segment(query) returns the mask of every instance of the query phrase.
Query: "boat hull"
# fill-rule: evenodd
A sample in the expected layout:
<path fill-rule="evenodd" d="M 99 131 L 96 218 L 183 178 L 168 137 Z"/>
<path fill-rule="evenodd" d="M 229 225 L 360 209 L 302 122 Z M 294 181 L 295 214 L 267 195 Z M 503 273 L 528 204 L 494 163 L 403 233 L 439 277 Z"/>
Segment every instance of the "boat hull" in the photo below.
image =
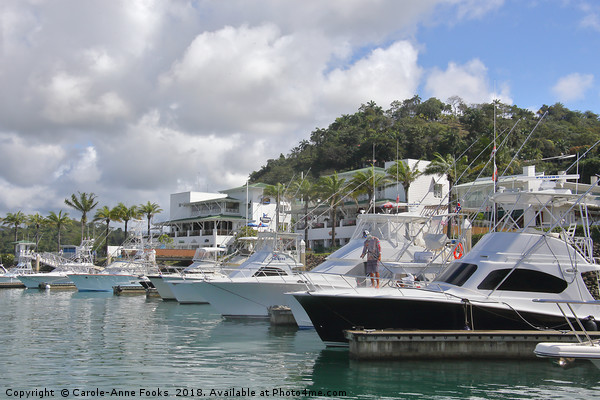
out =
<path fill-rule="evenodd" d="M 167 281 L 180 281 L 184 279 L 179 274 L 175 275 L 152 275 L 147 277 L 152 283 L 157 290 L 161 298 L 166 301 L 177 301 L 176 297 Z"/>
<path fill-rule="evenodd" d="M 181 280 L 169 280 L 165 281 L 176 300 L 181 304 L 208 304 L 208 300 L 203 296 L 198 285 L 202 280 L 188 279 L 183 279 Z"/>
<path fill-rule="evenodd" d="M 138 284 L 139 286 L 140 277 L 135 275 L 99 274 L 69 274 L 68 277 L 75 285 L 78 291 L 89 291 L 112 292 L 114 286 Z"/>
<path fill-rule="evenodd" d="M 344 330 L 357 329 L 433 330 L 461 330 L 466 329 L 489 330 L 530 330 L 536 327 L 568 329 L 565 319 L 560 315 L 536 313 L 529 311 L 517 311 L 513 308 L 499 306 L 499 304 L 487 305 L 481 303 L 471 306 L 458 300 L 452 301 L 440 301 L 407 297 L 339 296 L 305 292 L 292 294 L 306 311 L 321 339 L 328 345 L 334 346 L 348 344 L 344 334 Z"/>
<path fill-rule="evenodd" d="M 298 277 L 289 277 L 290 281 L 285 281 L 280 277 L 275 277 L 270 283 L 263 279 L 256 279 L 247 281 L 239 280 L 213 280 L 205 281 L 199 284 L 203 295 L 218 312 L 225 317 L 234 318 L 269 318 L 269 308 L 273 306 L 289 306 L 295 302 L 292 296 L 285 293 L 306 289 L 306 284 L 298 281 Z M 302 327 L 310 326 L 308 315 L 298 319 L 294 313 L 298 325 Z"/>
<path fill-rule="evenodd" d="M 534 352 L 537 356 L 542 358 L 561 359 L 584 360 L 589 360 L 598 368 L 600 368 L 600 343 L 596 342 L 572 343 L 562 343 L 542 342 L 537 345 Z"/>
<path fill-rule="evenodd" d="M 19 276 L 19 280 L 24 284 L 26 288 L 31 289 L 38 289 L 40 284 L 44 283 L 53 284 L 61 283 L 62 284 L 73 283 L 66 274 L 47 274 L 32 274 Z"/>

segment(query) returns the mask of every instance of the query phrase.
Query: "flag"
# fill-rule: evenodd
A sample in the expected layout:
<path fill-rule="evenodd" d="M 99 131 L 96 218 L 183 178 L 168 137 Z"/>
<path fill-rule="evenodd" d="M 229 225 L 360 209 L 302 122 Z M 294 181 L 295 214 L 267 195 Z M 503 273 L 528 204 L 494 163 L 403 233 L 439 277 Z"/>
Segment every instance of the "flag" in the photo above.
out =
<path fill-rule="evenodd" d="M 494 169 L 492 177 L 492 181 L 495 182 L 497 181 L 498 175 L 497 167 L 494 163 Z"/>
<path fill-rule="evenodd" d="M 495 156 L 497 149 L 495 145 L 494 145 L 493 149 L 491 153 L 491 157 L 489 158 L 493 158 Z"/>
<path fill-rule="evenodd" d="M 457 202 L 457 204 L 455 210 L 456 213 L 460 212 L 462 208 L 460 202 Z"/>

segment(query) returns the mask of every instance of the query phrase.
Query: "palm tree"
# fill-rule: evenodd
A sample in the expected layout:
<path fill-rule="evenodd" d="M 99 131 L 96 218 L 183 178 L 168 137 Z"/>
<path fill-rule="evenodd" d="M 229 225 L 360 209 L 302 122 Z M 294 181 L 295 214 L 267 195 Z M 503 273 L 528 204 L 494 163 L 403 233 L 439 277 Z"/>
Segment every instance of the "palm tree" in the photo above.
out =
<path fill-rule="evenodd" d="M 97 210 L 97 211 L 94 217 L 94 221 L 102 221 L 106 222 L 105 245 L 105 253 L 107 257 L 107 266 L 109 262 L 108 247 L 108 239 L 110 231 L 109 228 L 110 221 L 120 221 L 120 209 L 118 206 L 111 209 L 105 206 Z"/>
<path fill-rule="evenodd" d="M 418 161 L 411 169 L 406 162 L 402 160 L 398 160 L 396 163 L 389 167 L 386 171 L 391 179 L 396 180 L 402 184 L 405 191 L 405 199 L 406 203 L 409 203 L 409 188 L 412 183 L 419 177 L 424 173 L 418 170 Z"/>
<path fill-rule="evenodd" d="M 48 220 L 38 213 L 31 215 L 28 216 L 28 224 L 34 227 L 35 231 L 35 239 L 36 251 L 39 243 L 39 233 L 41 226 L 46 224 Z"/>
<path fill-rule="evenodd" d="M 276 185 L 267 185 L 263 190 L 263 196 L 272 196 L 276 197 L 276 230 L 279 231 L 280 229 L 279 223 L 280 207 L 280 203 L 281 199 L 284 195 L 286 189 L 284 185 L 278 182 Z"/>
<path fill-rule="evenodd" d="M 354 193 L 359 194 L 367 194 L 369 207 L 374 206 L 375 189 L 378 187 L 387 186 L 392 183 L 392 179 L 388 175 L 380 174 L 375 174 L 374 168 L 369 168 L 368 170 L 358 171 L 354 173 L 349 183 L 351 188 L 354 189 Z"/>
<path fill-rule="evenodd" d="M 18 229 L 22 224 L 26 222 L 27 216 L 21 211 L 14 213 L 7 213 L 6 217 L 2 219 L 2 225 L 14 227 L 14 241 L 17 242 L 18 240 Z M 16 246 L 15 249 L 16 251 Z"/>
<path fill-rule="evenodd" d="M 348 187 L 345 183 L 345 178 L 339 178 L 335 171 L 334 175 L 324 176 L 320 178 L 317 184 L 317 190 L 320 196 L 326 198 L 329 203 L 330 209 L 330 217 L 332 225 L 332 229 L 331 233 L 332 239 L 332 247 L 334 247 L 335 243 L 336 211 L 337 213 L 338 202 L 344 197 Z"/>
<path fill-rule="evenodd" d="M 148 236 L 150 239 L 151 235 L 150 233 L 151 221 L 153 216 L 162 212 L 163 211 L 157 203 L 152 203 L 149 201 L 145 204 L 143 204 L 139 206 L 138 211 L 142 214 L 146 215 L 148 223 Z"/>
<path fill-rule="evenodd" d="M 52 225 L 56 225 L 58 233 L 58 244 L 57 251 L 60 251 L 61 237 L 61 230 L 64 226 L 70 222 L 70 218 L 68 217 L 68 213 L 64 213 L 60 210 L 58 215 L 51 211 L 46 219 L 47 219 L 48 223 Z"/>
<path fill-rule="evenodd" d="M 315 185 L 307 178 L 298 180 L 291 182 L 290 190 L 296 195 L 294 196 L 301 198 L 304 203 L 304 222 L 305 242 L 308 246 L 308 214 L 309 202 L 314 198 L 315 194 Z"/>
<path fill-rule="evenodd" d="M 72 194 L 70 199 L 65 199 L 65 204 L 73 208 L 82 213 L 81 222 L 81 239 L 83 242 L 84 236 L 84 228 L 87 222 L 87 213 L 93 210 L 97 205 L 96 197 L 97 197 L 94 193 L 78 192 L 79 198 L 74 194 Z"/>
<path fill-rule="evenodd" d="M 456 159 L 454 155 L 448 154 L 444 156 L 436 152 L 434 155 L 434 159 L 426 168 L 424 172 L 426 175 L 441 174 L 445 175 L 449 183 L 448 213 L 453 213 L 452 189 L 458 178 L 458 175 L 466 168 L 464 164 L 468 161 L 465 155 L 460 159 Z M 449 219 L 447 229 L 447 234 L 449 238 L 452 231 L 452 219 Z M 460 169 L 456 170 L 458 165 L 460 165 Z"/>
<path fill-rule="evenodd" d="M 138 206 L 134 205 L 135 206 L 128 207 L 121 202 L 116 206 L 119 210 L 120 216 L 120 220 L 124 221 L 124 229 L 125 239 L 127 239 L 128 227 L 128 222 L 133 219 L 138 219 L 141 214 L 139 210 Z"/>

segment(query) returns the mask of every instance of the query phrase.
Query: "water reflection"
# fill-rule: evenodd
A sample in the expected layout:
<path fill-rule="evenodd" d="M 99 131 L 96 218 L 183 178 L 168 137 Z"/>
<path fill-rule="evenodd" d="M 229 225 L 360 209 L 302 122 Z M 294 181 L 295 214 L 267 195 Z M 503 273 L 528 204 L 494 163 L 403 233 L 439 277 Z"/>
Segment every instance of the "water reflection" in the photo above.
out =
<path fill-rule="evenodd" d="M 589 363 L 565 371 L 547 360 L 515 361 L 493 360 L 487 361 L 477 360 L 469 361 L 451 360 L 393 361 L 379 362 L 350 360 L 345 349 L 324 349 L 317 357 L 312 374 L 312 384 L 306 388 L 314 391 L 345 390 L 350 398 L 435 398 L 453 399 L 474 398 L 488 399 L 581 398 L 597 398 L 600 394 L 600 373 Z"/>
<path fill-rule="evenodd" d="M 471 398 L 491 399 L 512 398 L 597 398 L 600 394 L 599 373 L 591 367 L 563 370 L 546 361 L 520 362 L 498 361 L 446 361 L 360 362 L 349 360 L 347 349 L 327 349 L 314 330 L 299 330 L 287 327 L 273 327 L 265 320 L 224 320 L 210 305 L 185 305 L 137 296 L 115 296 L 110 293 L 90 293 L 26 290 L 0 290 L 0 345 L 2 349 L 3 384 L 28 389 L 39 387 L 88 387 L 132 389 L 151 385 L 165 389 L 187 387 L 214 388 L 248 387 L 254 389 L 284 389 L 346 392 L 345 398 L 364 399 L 387 398 L 419 398 L 448 399 Z"/>

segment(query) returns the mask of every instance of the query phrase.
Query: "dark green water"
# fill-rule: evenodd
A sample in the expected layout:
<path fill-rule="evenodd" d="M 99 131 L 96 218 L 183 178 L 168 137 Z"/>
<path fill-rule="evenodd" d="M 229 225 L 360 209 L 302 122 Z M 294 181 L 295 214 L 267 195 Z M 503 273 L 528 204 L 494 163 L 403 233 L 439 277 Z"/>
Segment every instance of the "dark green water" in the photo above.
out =
<path fill-rule="evenodd" d="M 180 305 L 142 296 L 118 297 L 111 293 L 41 292 L 36 290 L 2 289 L 0 295 L 0 399 L 14 399 L 29 394 L 29 398 L 111 399 L 210 398 L 295 398 L 404 399 L 600 399 L 600 372 L 591 364 L 564 370 L 545 360 L 525 362 L 445 361 L 360 362 L 348 360 L 347 349 L 326 349 L 314 331 L 271 327 L 267 321 L 224 321 L 209 305 Z"/>

